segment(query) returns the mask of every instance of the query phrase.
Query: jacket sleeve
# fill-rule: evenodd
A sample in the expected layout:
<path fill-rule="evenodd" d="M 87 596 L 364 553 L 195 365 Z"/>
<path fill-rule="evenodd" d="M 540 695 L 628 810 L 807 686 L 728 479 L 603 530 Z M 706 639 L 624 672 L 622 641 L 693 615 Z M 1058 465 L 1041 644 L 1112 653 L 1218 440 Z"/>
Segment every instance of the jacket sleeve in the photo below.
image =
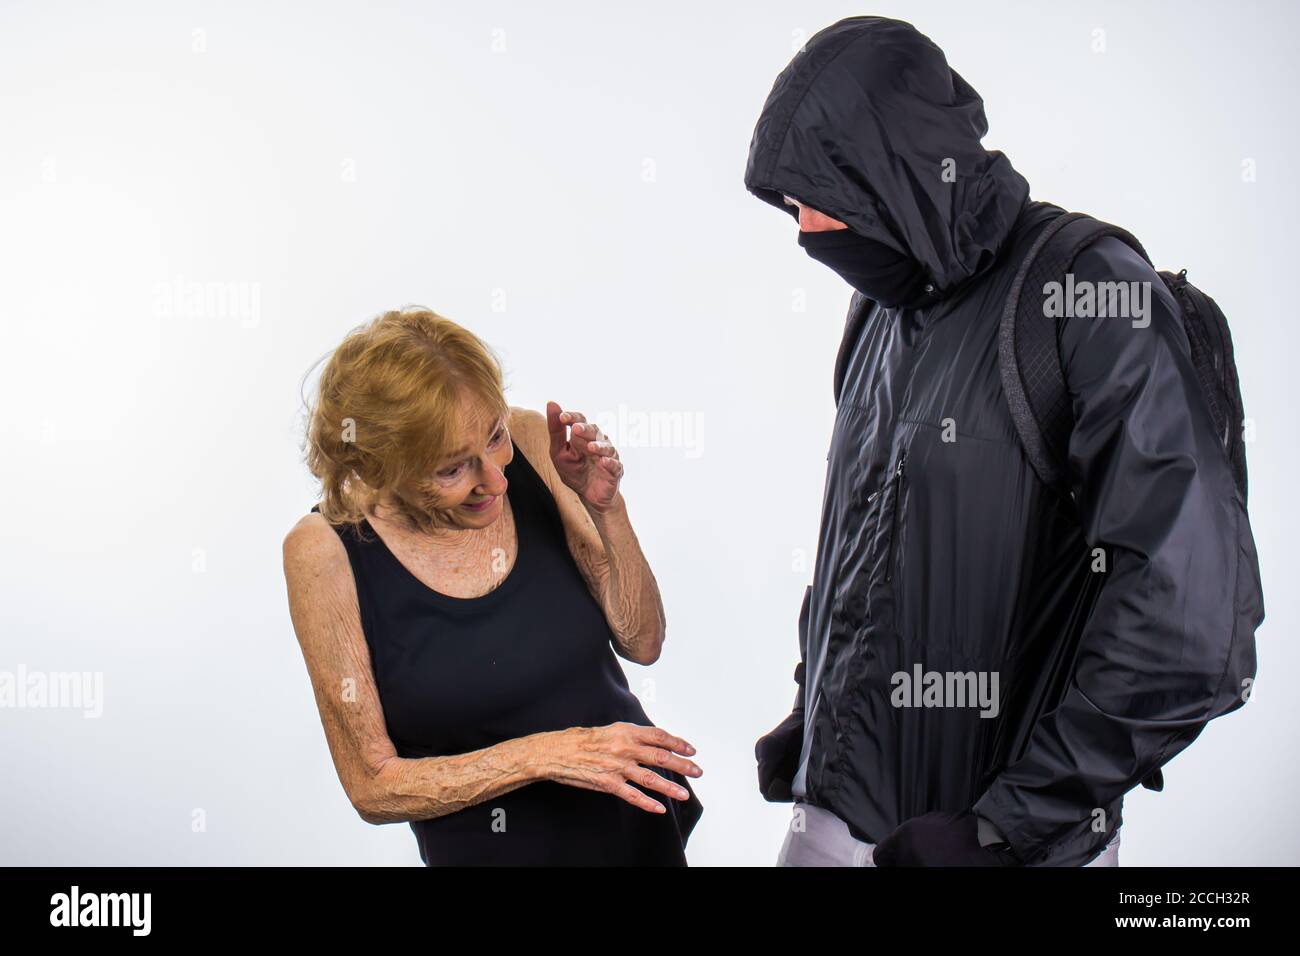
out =
<path fill-rule="evenodd" d="M 1096 822 L 1128 792 L 1188 745 L 1211 719 L 1239 708 L 1248 697 L 1256 666 L 1254 634 L 1264 615 L 1256 552 L 1247 514 L 1200 389 L 1178 307 L 1153 269 L 1118 239 L 1105 238 L 1078 255 L 1074 280 L 1151 282 L 1147 317 L 1060 319 L 1060 351 L 1076 421 L 1068 446 L 1072 490 L 1086 542 L 1107 554 L 1106 579 L 1081 636 L 1071 676 L 1059 705 L 1038 719 L 1022 756 L 1010 763 L 974 805 L 975 813 L 995 824 L 1024 863 L 1074 866 L 1099 852 L 1118 821 Z"/>

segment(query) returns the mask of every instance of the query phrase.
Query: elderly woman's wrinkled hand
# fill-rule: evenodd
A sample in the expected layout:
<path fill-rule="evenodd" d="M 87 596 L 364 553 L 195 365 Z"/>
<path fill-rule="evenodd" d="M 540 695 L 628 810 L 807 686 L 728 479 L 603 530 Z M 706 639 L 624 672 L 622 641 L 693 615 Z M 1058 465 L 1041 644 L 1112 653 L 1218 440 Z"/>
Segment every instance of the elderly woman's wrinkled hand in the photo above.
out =
<path fill-rule="evenodd" d="M 624 468 L 617 451 L 599 427 L 587 421 L 583 413 L 563 410 L 557 402 L 547 402 L 547 419 L 550 436 L 550 453 L 556 469 L 564 483 L 576 493 L 590 509 L 602 514 L 617 507 L 619 484 Z"/>

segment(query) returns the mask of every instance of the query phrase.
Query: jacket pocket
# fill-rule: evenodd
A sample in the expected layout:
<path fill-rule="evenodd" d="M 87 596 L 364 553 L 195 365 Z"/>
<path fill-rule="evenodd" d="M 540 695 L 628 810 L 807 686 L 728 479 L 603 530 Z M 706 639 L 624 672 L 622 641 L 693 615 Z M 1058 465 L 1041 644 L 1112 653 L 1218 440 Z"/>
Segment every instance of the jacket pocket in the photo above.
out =
<path fill-rule="evenodd" d="M 896 550 L 899 533 L 899 526 L 902 512 L 903 496 L 906 479 L 906 469 L 907 451 L 903 448 L 898 458 L 894 474 L 893 504 L 890 510 L 891 514 L 891 523 L 888 534 L 888 549 L 886 555 L 885 580 L 892 581 L 896 562 Z"/>
<path fill-rule="evenodd" d="M 903 449 L 899 453 L 894 466 L 886 482 L 875 494 L 881 496 L 877 516 L 877 548 L 878 558 L 882 563 L 878 578 L 886 582 L 892 582 L 897 561 L 897 550 L 902 514 L 903 497 L 907 478 L 906 470 L 907 450 Z"/>

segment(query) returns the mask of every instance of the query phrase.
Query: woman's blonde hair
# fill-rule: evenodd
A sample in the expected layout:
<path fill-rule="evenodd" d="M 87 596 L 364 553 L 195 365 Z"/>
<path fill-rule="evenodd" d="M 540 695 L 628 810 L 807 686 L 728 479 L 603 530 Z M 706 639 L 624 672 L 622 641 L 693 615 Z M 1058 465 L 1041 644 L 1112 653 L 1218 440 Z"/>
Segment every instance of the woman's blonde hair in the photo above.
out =
<path fill-rule="evenodd" d="M 415 489 L 450 450 L 462 431 L 455 418 L 462 400 L 468 397 L 489 413 L 508 415 L 500 362 L 492 350 L 473 333 L 429 309 L 410 307 L 385 313 L 350 332 L 327 359 L 307 420 L 306 464 L 321 484 L 320 513 L 332 524 L 358 525 L 381 496 L 391 496 L 398 511 L 415 527 L 427 529 L 435 523 L 428 513 L 414 504 L 421 497 Z"/>

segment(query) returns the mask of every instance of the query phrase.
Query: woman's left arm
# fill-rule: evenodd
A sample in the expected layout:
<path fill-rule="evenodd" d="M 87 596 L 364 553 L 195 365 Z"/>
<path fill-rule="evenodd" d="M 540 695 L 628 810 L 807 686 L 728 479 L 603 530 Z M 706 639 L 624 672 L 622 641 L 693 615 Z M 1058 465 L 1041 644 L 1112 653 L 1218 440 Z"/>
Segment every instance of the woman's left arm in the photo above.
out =
<path fill-rule="evenodd" d="M 619 485 L 624 467 L 610 441 L 596 425 L 587 422 L 581 413 L 562 410 L 558 404 L 549 402 L 545 422 L 535 412 L 516 417 L 524 423 L 525 443 L 539 453 L 542 441 L 549 441 L 549 454 L 531 454 L 528 460 L 548 462 L 537 469 L 551 490 L 560 512 L 569 548 L 594 598 L 599 602 L 615 638 L 614 650 L 623 658 L 647 665 L 657 661 L 665 638 L 665 615 L 658 586 L 633 530 Z M 539 434 L 543 424 L 550 438 Z"/>
<path fill-rule="evenodd" d="M 579 546 L 577 562 L 593 594 L 601 605 L 616 640 L 616 651 L 625 658 L 648 666 L 659 658 L 665 637 L 665 617 L 659 589 L 630 522 L 623 496 L 619 492 L 609 510 L 597 511 L 584 501 L 582 505 L 586 513 L 588 526 L 594 526 L 598 536 L 599 549 L 586 544 Z M 581 525 L 576 536 L 569 531 L 571 552 L 574 538 L 582 535 Z M 578 523 L 566 520 L 566 527 Z"/>

